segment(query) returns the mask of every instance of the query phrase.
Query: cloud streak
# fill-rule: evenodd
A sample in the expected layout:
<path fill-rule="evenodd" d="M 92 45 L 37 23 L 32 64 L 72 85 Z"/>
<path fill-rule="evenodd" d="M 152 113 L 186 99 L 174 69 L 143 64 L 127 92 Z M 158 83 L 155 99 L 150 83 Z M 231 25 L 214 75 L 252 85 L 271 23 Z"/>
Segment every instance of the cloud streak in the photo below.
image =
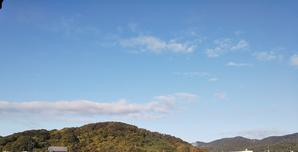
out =
<path fill-rule="evenodd" d="M 214 97 L 218 100 L 227 100 L 227 94 L 224 92 L 216 92 L 215 94 L 214 92 Z"/>
<path fill-rule="evenodd" d="M 298 54 L 295 54 L 291 56 L 290 61 L 291 65 L 296 66 L 298 67 Z"/>
<path fill-rule="evenodd" d="M 194 78 L 198 77 L 200 78 L 204 78 L 208 80 L 208 82 L 215 82 L 219 80 L 219 78 L 218 78 L 214 75 L 211 74 L 207 72 L 174 72 L 175 75 L 184 77 L 189 78 Z"/>
<path fill-rule="evenodd" d="M 278 61 L 282 60 L 283 56 L 282 55 L 277 53 L 274 51 L 265 51 L 261 52 L 257 52 L 253 54 L 256 58 L 257 60 L 264 61 L 269 61 L 280 60 Z"/>
<path fill-rule="evenodd" d="M 252 67 L 253 65 L 254 64 L 244 63 L 231 62 L 233 61 L 229 62 L 225 65 L 231 67 Z"/>
<path fill-rule="evenodd" d="M 0 110 L 3 112 L 17 112 L 34 113 L 38 113 L 63 114 L 92 115 L 99 115 L 103 114 L 110 115 L 116 115 L 125 114 L 136 113 L 144 111 L 151 111 L 158 112 L 162 111 L 160 107 L 164 107 L 162 105 L 156 104 L 154 106 L 152 102 L 145 104 L 138 104 L 130 103 L 125 100 L 120 100 L 115 102 L 109 103 L 101 103 L 93 101 L 83 100 L 79 100 L 75 101 L 58 101 L 52 102 L 46 101 L 20 102 L 14 102 L 0 101 Z"/>
<path fill-rule="evenodd" d="M 210 58 L 215 58 L 220 56 L 226 53 L 238 51 L 248 49 L 249 45 L 249 43 L 245 40 L 241 40 L 237 41 L 227 38 L 223 39 L 219 39 L 214 41 L 215 46 L 211 48 L 207 48 L 205 52 L 206 52 L 206 55 Z"/>
<path fill-rule="evenodd" d="M 197 95 L 189 93 L 175 93 L 175 94 L 159 96 L 155 97 L 150 101 L 145 103 L 136 103 L 130 102 L 124 99 L 112 102 L 99 102 L 87 100 L 61 101 L 53 101 L 55 102 L 47 101 L 38 101 L 22 102 L 18 102 L 0 101 L 0 115 L 8 114 L 24 114 L 29 115 L 62 117 L 76 116 L 83 117 L 107 115 L 110 116 L 135 116 L 142 117 L 140 116 L 149 117 L 157 117 L 162 114 L 166 114 L 174 109 L 177 102 L 188 101 L 193 101 L 197 99 Z"/>
<path fill-rule="evenodd" d="M 173 39 L 168 41 L 160 39 L 160 38 L 153 36 L 136 36 L 138 37 L 134 37 L 120 40 L 119 44 L 123 47 L 136 50 L 139 52 L 149 52 L 157 54 L 169 52 L 167 53 L 180 53 L 184 54 L 193 53 L 197 45 L 190 42 L 181 42 Z"/>

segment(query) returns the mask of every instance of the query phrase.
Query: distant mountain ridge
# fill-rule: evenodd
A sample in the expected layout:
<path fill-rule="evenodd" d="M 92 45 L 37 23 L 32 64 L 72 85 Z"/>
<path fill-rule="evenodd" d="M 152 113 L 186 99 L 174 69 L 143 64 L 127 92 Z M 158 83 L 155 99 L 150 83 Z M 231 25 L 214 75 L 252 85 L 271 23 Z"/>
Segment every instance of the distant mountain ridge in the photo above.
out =
<path fill-rule="evenodd" d="M 298 133 L 293 133 L 295 134 L 291 134 L 282 136 L 273 136 L 265 138 L 260 140 L 254 139 L 250 139 L 238 136 L 238 137 L 229 138 L 225 138 L 217 140 L 207 143 L 202 142 L 198 142 L 194 143 L 194 145 L 200 147 L 205 148 L 209 150 L 209 152 L 221 152 L 236 151 L 243 150 L 247 148 L 252 150 L 255 152 L 263 152 L 267 150 L 269 148 L 270 152 L 288 152 L 291 150 L 295 151 L 293 152 L 298 152 Z"/>
<path fill-rule="evenodd" d="M 135 126 L 119 122 L 103 122 L 101 123 L 89 124 L 81 127 L 71 128 L 65 128 L 61 130 L 53 130 L 49 131 L 45 130 L 31 130 L 14 134 L 6 137 L 0 137 L 0 151 L 7 151 L 16 152 L 23 151 L 46 152 L 49 146 L 67 146 L 70 152 L 202 152 L 202 150 L 180 139 L 173 136 L 158 133 L 139 128 Z"/>

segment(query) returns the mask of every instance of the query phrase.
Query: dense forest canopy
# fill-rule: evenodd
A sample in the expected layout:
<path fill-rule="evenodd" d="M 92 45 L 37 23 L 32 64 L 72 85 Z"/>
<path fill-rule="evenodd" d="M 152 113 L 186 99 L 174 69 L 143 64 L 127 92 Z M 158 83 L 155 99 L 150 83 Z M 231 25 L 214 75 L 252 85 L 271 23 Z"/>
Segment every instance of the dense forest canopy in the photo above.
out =
<path fill-rule="evenodd" d="M 74 152 L 78 151 L 82 152 L 86 151 L 91 152 L 140 152 L 201 152 L 201 150 L 178 138 L 168 135 L 161 134 L 156 132 L 151 132 L 147 130 L 138 128 L 138 127 L 118 122 L 105 122 L 103 123 L 90 124 L 77 128 L 67 128 L 60 130 L 53 130 L 49 131 L 45 130 L 32 130 L 14 134 L 6 137 L 0 138 L 0 151 L 31 151 L 42 152 L 46 151 L 49 146 L 64 146 L 68 147 L 69 151 Z"/>

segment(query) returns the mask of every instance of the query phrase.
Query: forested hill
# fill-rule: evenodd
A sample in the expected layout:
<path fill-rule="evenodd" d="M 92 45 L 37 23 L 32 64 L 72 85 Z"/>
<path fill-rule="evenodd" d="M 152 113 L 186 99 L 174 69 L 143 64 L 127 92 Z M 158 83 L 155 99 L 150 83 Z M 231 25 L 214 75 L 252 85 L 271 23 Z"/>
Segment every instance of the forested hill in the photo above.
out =
<path fill-rule="evenodd" d="M 207 148 L 210 152 L 235 151 L 243 150 L 247 148 L 252 150 L 255 152 L 262 152 L 267 151 L 269 147 L 270 152 L 290 152 L 290 150 L 293 150 L 294 152 L 298 151 L 298 133 L 294 133 L 296 134 L 291 134 L 283 136 L 274 136 L 265 138 L 261 140 L 251 139 L 245 138 L 243 137 L 225 138 L 213 141 L 208 143 L 200 142 L 194 144 L 198 146 Z"/>
<path fill-rule="evenodd" d="M 0 138 L 0 151 L 31 151 L 34 149 L 35 152 L 45 152 L 49 146 L 67 146 L 70 152 L 202 152 L 199 148 L 194 147 L 190 144 L 178 138 L 168 135 L 161 134 L 156 132 L 151 132 L 147 130 L 139 128 L 135 126 L 118 122 L 105 122 L 101 123 L 90 124 L 76 128 L 65 128 L 61 130 L 54 130 L 50 131 L 44 130 L 32 130 L 23 132 Z"/>

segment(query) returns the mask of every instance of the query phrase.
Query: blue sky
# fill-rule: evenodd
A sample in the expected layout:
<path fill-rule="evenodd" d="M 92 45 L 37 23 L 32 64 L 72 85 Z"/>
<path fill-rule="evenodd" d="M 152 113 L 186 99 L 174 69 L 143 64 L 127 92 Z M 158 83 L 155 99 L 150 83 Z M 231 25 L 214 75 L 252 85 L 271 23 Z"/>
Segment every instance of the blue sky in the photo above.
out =
<path fill-rule="evenodd" d="M 12 133 L 29 129 L 45 128 L 49 129 L 83 125 L 87 123 L 105 121 L 121 121 L 151 130 L 174 135 L 190 142 L 199 140 L 208 141 L 223 137 L 240 135 L 252 138 L 262 138 L 268 136 L 297 132 L 298 82 L 298 10 L 296 1 L 206 1 L 164 1 L 160 2 L 140 1 L 101 1 L 91 0 L 82 2 L 78 0 L 68 1 L 49 1 L 27 0 L 11 1 L 6 0 L 0 13 L 0 135 L 4 136 Z"/>

